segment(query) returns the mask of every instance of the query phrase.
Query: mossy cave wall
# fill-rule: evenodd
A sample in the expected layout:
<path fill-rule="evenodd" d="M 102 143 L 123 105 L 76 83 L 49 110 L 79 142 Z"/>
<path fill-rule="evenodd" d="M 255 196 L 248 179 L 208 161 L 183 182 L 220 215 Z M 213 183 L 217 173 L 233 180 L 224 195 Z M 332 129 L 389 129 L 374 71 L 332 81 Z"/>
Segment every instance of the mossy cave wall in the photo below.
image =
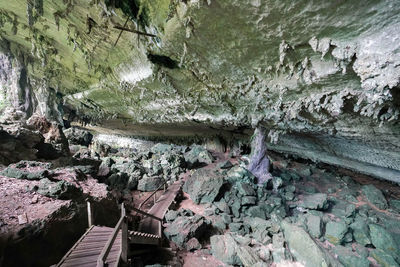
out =
<path fill-rule="evenodd" d="M 146 125 L 161 135 L 176 134 L 181 128 L 186 135 L 206 132 L 231 131 L 241 132 L 262 123 L 269 131 L 269 148 L 347 167 L 393 181 L 400 182 L 400 128 L 399 124 L 400 100 L 400 6 L 396 0 L 337 1 L 211 0 L 137 0 L 133 1 L 117 0 L 58 0 L 0 1 L 0 34 L 3 42 L 9 45 L 1 51 L 22 68 L 1 83 L 0 98 L 0 110 L 11 103 L 9 93 L 23 87 L 33 91 L 32 110 L 37 109 L 44 100 L 57 103 L 57 98 L 49 97 L 49 89 L 63 99 L 66 115 L 72 110 L 79 116 L 88 118 L 99 130 L 134 135 Z M 116 25 L 156 35 L 151 37 L 125 32 L 115 29 Z M 26 73 L 26 86 L 16 83 L 12 90 L 6 85 L 19 79 L 23 69 Z M 58 109 L 56 103 L 50 110 Z"/>

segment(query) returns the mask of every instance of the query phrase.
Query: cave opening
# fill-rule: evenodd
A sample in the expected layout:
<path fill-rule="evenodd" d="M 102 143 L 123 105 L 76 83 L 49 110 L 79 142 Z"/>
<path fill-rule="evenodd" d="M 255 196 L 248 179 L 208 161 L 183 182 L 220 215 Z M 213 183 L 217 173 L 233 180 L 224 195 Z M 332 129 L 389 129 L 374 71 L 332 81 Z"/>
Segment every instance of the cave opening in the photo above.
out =
<path fill-rule="evenodd" d="M 400 53 L 399 44 L 400 6 L 393 1 L 283 2 L 267 0 L 220 1 L 140 0 L 31 0 L 27 1 L 0 1 L 0 266 L 299 266 L 400 266 Z"/>

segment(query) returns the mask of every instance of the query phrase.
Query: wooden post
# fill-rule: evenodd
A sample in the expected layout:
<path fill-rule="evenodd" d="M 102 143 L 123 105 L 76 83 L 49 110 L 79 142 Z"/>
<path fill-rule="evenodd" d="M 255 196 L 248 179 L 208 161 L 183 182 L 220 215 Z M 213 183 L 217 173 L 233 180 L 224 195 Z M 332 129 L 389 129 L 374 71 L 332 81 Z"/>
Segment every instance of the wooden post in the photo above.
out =
<path fill-rule="evenodd" d="M 87 206 L 88 218 L 88 227 L 91 227 L 93 224 L 93 216 L 91 204 L 88 200 L 87 202 Z"/>
<path fill-rule="evenodd" d="M 159 242 L 159 246 L 163 245 L 161 244 L 162 240 L 162 222 L 161 221 L 157 222 L 159 223 L 159 238 L 160 236 Z"/>
<path fill-rule="evenodd" d="M 154 205 L 156 202 L 156 192 L 153 196 L 154 200 Z"/>
<path fill-rule="evenodd" d="M 121 228 L 122 233 L 121 248 L 121 259 L 124 264 L 127 264 L 128 262 L 128 246 L 129 248 L 128 239 L 128 230 L 127 219 L 125 215 L 124 217 L 124 221 Z"/>
<path fill-rule="evenodd" d="M 127 216 L 126 215 L 126 211 L 124 205 L 124 203 L 122 203 L 121 206 L 121 217 Z"/>

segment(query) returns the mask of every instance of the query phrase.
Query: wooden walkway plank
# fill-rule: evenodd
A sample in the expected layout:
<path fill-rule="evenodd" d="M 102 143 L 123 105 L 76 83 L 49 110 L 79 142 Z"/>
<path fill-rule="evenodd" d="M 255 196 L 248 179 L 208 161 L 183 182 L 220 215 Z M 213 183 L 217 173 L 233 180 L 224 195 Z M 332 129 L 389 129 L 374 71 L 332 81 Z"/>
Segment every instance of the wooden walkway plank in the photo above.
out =
<path fill-rule="evenodd" d="M 118 227 L 113 228 L 96 226 L 91 226 L 66 254 L 56 266 L 59 267 L 96 267 L 99 258 L 106 245 L 109 250 L 106 260 L 109 266 L 117 266 L 121 257 L 124 257 L 121 253 L 122 243 L 122 230 Z M 160 197 L 149 211 L 148 213 L 140 212 L 148 216 L 140 222 L 139 231 L 127 231 L 125 227 L 125 238 L 129 240 L 126 235 L 131 236 L 131 242 L 139 244 L 144 244 L 159 245 L 161 238 L 160 234 L 161 228 L 161 221 L 170 206 L 181 189 L 181 183 L 178 181 L 169 187 Z M 115 237 L 115 241 L 108 245 L 111 236 Z M 126 220 L 124 212 L 120 220 Z"/>
<path fill-rule="evenodd" d="M 165 214 L 172 203 L 181 189 L 181 183 L 182 182 L 178 181 L 173 184 L 167 188 L 167 189 L 160 197 L 148 212 L 154 216 L 160 218 L 164 218 Z M 140 222 L 139 227 L 140 232 L 148 233 L 159 236 L 160 235 L 159 230 L 160 232 L 161 222 L 148 217 L 146 217 Z"/>
<path fill-rule="evenodd" d="M 82 266 L 96 266 L 98 257 L 106 244 L 110 236 L 113 232 L 113 228 L 105 227 L 91 226 L 88 230 L 78 241 L 64 257 L 57 266 L 63 267 Z M 110 253 L 107 258 L 107 262 L 109 262 L 111 266 L 118 261 L 121 245 L 121 230 L 117 235 L 115 242 L 111 248 Z"/>

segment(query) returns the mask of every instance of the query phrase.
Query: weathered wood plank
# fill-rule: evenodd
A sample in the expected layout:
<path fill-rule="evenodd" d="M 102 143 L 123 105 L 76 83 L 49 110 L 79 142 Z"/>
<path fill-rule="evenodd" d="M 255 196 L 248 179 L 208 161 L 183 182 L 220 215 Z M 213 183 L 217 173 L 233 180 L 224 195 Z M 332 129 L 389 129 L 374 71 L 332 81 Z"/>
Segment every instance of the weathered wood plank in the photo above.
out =
<path fill-rule="evenodd" d="M 61 260 L 56 266 L 57 267 L 61 266 L 61 265 L 63 262 L 68 256 L 79 244 L 85 237 L 93 228 L 93 226 L 89 228 L 88 229 L 82 236 L 74 245 L 65 255 Z"/>

